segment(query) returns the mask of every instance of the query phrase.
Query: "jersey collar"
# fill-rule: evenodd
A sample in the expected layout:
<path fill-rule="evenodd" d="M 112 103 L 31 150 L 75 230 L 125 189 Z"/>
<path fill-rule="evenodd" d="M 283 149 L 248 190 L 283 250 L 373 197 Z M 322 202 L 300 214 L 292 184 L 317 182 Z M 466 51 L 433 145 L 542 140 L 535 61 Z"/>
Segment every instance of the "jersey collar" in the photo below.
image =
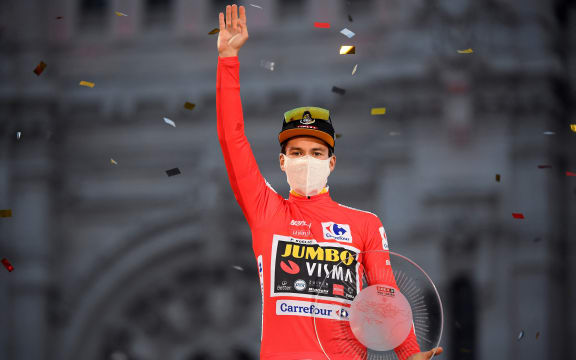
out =
<path fill-rule="evenodd" d="M 307 202 L 314 201 L 327 200 L 331 199 L 330 197 L 329 190 L 329 186 L 327 186 L 322 189 L 320 193 L 315 195 L 309 196 L 305 196 L 298 193 L 293 190 L 290 191 L 289 196 L 289 200 L 294 201 L 298 201 Z"/>

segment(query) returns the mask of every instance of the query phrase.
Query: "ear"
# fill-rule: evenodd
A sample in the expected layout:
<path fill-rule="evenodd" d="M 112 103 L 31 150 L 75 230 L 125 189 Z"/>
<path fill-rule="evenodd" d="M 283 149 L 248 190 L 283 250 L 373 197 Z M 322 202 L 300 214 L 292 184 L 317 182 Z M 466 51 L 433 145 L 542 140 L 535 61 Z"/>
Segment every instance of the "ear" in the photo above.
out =
<path fill-rule="evenodd" d="M 337 155 L 333 154 L 330 160 L 330 171 L 332 172 L 334 170 L 336 163 L 336 156 Z"/>
<path fill-rule="evenodd" d="M 284 160 L 285 160 L 283 155 L 285 154 L 280 153 L 279 156 L 279 162 L 281 170 L 281 171 L 285 172 Z"/>

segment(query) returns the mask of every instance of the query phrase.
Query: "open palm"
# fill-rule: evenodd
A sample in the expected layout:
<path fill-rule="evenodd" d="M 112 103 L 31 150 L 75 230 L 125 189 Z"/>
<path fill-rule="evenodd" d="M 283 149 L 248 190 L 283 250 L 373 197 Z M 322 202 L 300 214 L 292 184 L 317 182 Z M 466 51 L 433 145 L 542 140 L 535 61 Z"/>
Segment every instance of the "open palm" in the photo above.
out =
<path fill-rule="evenodd" d="M 220 28 L 217 44 L 218 52 L 221 57 L 237 56 L 239 50 L 244 44 L 249 37 L 246 22 L 246 14 L 244 5 L 239 7 L 239 17 L 238 14 L 238 8 L 236 4 L 226 6 L 226 16 L 221 11 L 219 14 L 219 30 Z"/>

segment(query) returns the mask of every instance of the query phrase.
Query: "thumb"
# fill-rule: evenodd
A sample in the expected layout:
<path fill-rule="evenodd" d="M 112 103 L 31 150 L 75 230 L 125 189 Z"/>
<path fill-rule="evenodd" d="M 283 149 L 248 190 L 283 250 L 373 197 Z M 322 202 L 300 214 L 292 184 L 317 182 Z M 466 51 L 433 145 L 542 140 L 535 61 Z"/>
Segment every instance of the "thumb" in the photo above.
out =
<path fill-rule="evenodd" d="M 427 352 L 426 353 L 427 359 L 431 359 L 434 355 L 438 355 L 442 353 L 443 352 L 443 348 L 441 347 L 437 347 L 432 349 Z"/>

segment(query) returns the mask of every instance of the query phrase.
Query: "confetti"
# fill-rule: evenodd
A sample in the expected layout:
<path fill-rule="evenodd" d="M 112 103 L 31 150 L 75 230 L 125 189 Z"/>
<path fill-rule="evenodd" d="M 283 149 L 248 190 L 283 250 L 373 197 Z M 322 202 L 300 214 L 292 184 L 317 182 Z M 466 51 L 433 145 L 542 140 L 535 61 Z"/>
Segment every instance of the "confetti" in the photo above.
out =
<path fill-rule="evenodd" d="M 111 158 L 110 160 L 111 164 L 117 165 L 117 162 L 113 159 Z"/>
<path fill-rule="evenodd" d="M 47 66 L 47 64 L 42 61 L 40 61 L 40 62 L 33 71 L 37 76 L 40 76 Z"/>
<path fill-rule="evenodd" d="M 163 118 L 165 123 L 170 125 L 174 127 L 176 127 L 176 125 L 174 121 L 168 118 L 165 117 Z"/>
<path fill-rule="evenodd" d="M 523 219 L 525 218 L 523 214 L 521 213 L 512 213 L 512 216 L 516 219 Z"/>
<path fill-rule="evenodd" d="M 194 109 L 196 105 L 194 103 L 186 102 L 185 101 L 184 107 L 189 110 L 193 110 Z"/>
<path fill-rule="evenodd" d="M 570 124 L 570 127 L 571 131 L 576 132 L 576 124 Z"/>
<path fill-rule="evenodd" d="M 351 16 L 352 15 L 348 15 L 348 20 L 351 22 L 353 22 L 353 20 Z"/>
<path fill-rule="evenodd" d="M 540 332 L 537 332 L 536 335 L 536 339 L 538 339 L 540 335 Z"/>
<path fill-rule="evenodd" d="M 180 170 L 178 169 L 180 168 L 174 168 L 172 169 L 166 170 L 166 172 L 169 177 L 174 176 L 181 174 Z"/>
<path fill-rule="evenodd" d="M 395 136 L 400 135 L 400 132 L 391 131 L 389 134 L 391 136 Z"/>
<path fill-rule="evenodd" d="M 55 18 L 57 19 L 62 19 L 63 17 L 62 16 L 58 16 L 58 17 Z"/>
<path fill-rule="evenodd" d="M 384 107 L 380 108 L 372 108 L 371 111 L 371 115 L 384 115 L 386 112 L 386 108 L 382 108 Z"/>
<path fill-rule="evenodd" d="M 10 262 L 5 258 L 2 258 L 1 262 L 9 272 L 11 272 L 15 269 L 14 268 Z"/>
<path fill-rule="evenodd" d="M 21 137 L 21 132 L 17 132 L 17 139 L 19 140 Z"/>
<path fill-rule="evenodd" d="M 266 69 L 270 71 L 274 71 L 274 69 L 275 63 L 270 61 L 262 60 L 261 59 L 260 65 Z"/>
<path fill-rule="evenodd" d="M 356 64 L 353 69 L 352 71 L 352 75 L 354 75 L 355 74 L 357 70 L 358 64 Z"/>
<path fill-rule="evenodd" d="M 542 134 L 546 135 L 555 135 L 555 132 L 549 131 L 547 131 Z"/>
<path fill-rule="evenodd" d="M 576 176 L 576 173 L 568 171 L 566 171 L 566 176 Z"/>
<path fill-rule="evenodd" d="M 463 54 L 470 54 L 474 52 L 473 49 L 469 48 L 469 49 L 462 50 L 458 50 L 458 53 Z"/>
<path fill-rule="evenodd" d="M 501 175 L 500 174 L 496 174 L 495 178 L 497 182 L 500 182 L 501 178 Z"/>
<path fill-rule="evenodd" d="M 257 8 L 262 9 L 262 7 L 254 4 L 251 4 L 249 5 Z"/>
<path fill-rule="evenodd" d="M 127 16 L 127 15 L 121 12 L 117 11 L 115 11 L 115 14 L 118 16 Z"/>
<path fill-rule="evenodd" d="M 84 86 L 92 88 L 95 86 L 95 83 L 86 81 L 80 81 L 79 85 L 82 86 Z"/>
<path fill-rule="evenodd" d="M 332 92 L 342 95 L 343 95 L 347 92 L 346 91 L 345 89 L 334 86 L 332 88 Z"/>
<path fill-rule="evenodd" d="M 238 265 L 234 266 L 233 267 L 233 268 L 239 271 L 244 271 L 244 269 L 240 266 L 236 266 Z"/>
<path fill-rule="evenodd" d="M 340 54 L 355 54 L 355 46 L 342 45 L 340 49 Z"/>
<path fill-rule="evenodd" d="M 346 28 L 345 28 L 341 30 L 340 33 L 348 37 L 349 38 L 353 38 L 351 37 L 355 36 L 355 33 L 350 30 Z"/>
<path fill-rule="evenodd" d="M 314 22 L 314 26 L 318 28 L 330 28 L 330 23 L 316 22 Z"/>
<path fill-rule="evenodd" d="M 518 341 L 522 339 L 524 336 L 524 332 L 525 331 L 521 330 L 517 337 L 517 339 Z"/>
<path fill-rule="evenodd" d="M 220 29 L 219 31 L 219 28 L 215 28 L 208 33 L 209 34 L 211 35 L 219 33 Z"/>
<path fill-rule="evenodd" d="M 0 217 L 12 217 L 12 210 L 10 209 L 3 209 L 5 210 L 0 210 Z"/>
<path fill-rule="evenodd" d="M 552 166 L 550 165 L 538 165 L 538 168 L 543 169 L 552 168 Z"/>
<path fill-rule="evenodd" d="M 342 137 L 342 134 L 338 133 L 336 135 L 335 133 L 335 138 L 339 138 Z"/>

